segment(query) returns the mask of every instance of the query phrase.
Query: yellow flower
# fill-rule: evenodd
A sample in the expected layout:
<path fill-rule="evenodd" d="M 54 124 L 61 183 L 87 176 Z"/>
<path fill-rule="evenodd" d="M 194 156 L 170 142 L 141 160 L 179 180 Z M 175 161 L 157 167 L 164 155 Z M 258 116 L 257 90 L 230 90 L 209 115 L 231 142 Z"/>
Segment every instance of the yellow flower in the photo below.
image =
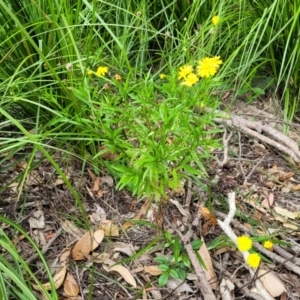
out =
<path fill-rule="evenodd" d="M 247 259 L 247 264 L 253 268 L 257 268 L 260 264 L 261 258 L 259 255 L 260 254 L 255 253 L 251 253 L 251 255 L 250 253 Z"/>
<path fill-rule="evenodd" d="M 159 75 L 160 79 L 162 79 L 166 78 L 166 75 L 162 73 L 162 74 Z"/>
<path fill-rule="evenodd" d="M 188 74 L 185 78 L 185 82 L 184 80 L 181 84 L 189 87 L 193 86 L 196 82 L 198 82 L 199 79 L 198 78 L 196 74 L 192 73 Z"/>
<path fill-rule="evenodd" d="M 222 63 L 222 61 L 219 56 L 215 56 L 217 57 L 208 58 L 208 57 L 202 59 L 198 61 L 197 71 L 197 75 L 200 77 L 209 77 L 214 76 Z"/>
<path fill-rule="evenodd" d="M 210 59 L 210 63 L 216 67 L 217 68 L 219 68 L 222 63 L 223 63 L 221 59 L 220 60 L 220 56 L 216 56 L 211 58 Z"/>
<path fill-rule="evenodd" d="M 237 238 L 237 242 L 238 250 L 242 252 L 250 250 L 252 246 L 252 241 L 249 237 L 245 236 L 241 236 Z"/>
<path fill-rule="evenodd" d="M 96 76 L 101 77 L 99 76 L 103 76 L 108 72 L 108 68 L 106 67 L 105 67 L 100 66 L 100 68 L 99 66 L 96 72 Z"/>
<path fill-rule="evenodd" d="M 92 70 L 88 70 L 87 73 L 87 75 L 92 75 L 93 73 L 93 71 Z"/>
<path fill-rule="evenodd" d="M 118 81 L 122 80 L 122 77 L 118 74 L 117 73 L 114 77 L 115 80 Z"/>
<path fill-rule="evenodd" d="M 192 73 L 193 73 L 193 67 L 190 65 L 185 65 L 179 68 L 178 76 L 179 74 L 178 79 L 178 80 L 183 79 L 181 78 L 186 79 L 186 76 Z"/>
<path fill-rule="evenodd" d="M 273 243 L 270 241 L 268 240 L 264 242 L 263 246 L 267 249 L 272 250 L 273 248 Z"/>
<path fill-rule="evenodd" d="M 212 22 L 215 27 L 219 22 L 220 20 L 220 17 L 219 16 L 215 16 L 212 18 Z"/>

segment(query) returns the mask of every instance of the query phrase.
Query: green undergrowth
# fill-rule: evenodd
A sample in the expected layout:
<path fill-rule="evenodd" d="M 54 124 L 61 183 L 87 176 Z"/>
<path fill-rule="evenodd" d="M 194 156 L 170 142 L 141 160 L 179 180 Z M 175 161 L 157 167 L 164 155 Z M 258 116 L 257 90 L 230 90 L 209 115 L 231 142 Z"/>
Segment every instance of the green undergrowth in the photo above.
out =
<path fill-rule="evenodd" d="M 93 169 L 98 174 L 104 169 L 114 175 L 119 189 L 125 188 L 140 198 L 144 196 L 154 197 L 158 201 L 166 199 L 169 191 L 181 191 L 183 179 L 191 179 L 204 187 L 207 165 L 211 150 L 220 147 L 220 130 L 213 121 L 224 92 L 233 91 L 234 98 L 243 95 L 249 101 L 262 97 L 271 90 L 282 100 L 285 121 L 290 121 L 298 110 L 299 88 L 299 1 L 238 1 L 215 0 L 175 1 L 160 0 L 152 1 L 105 1 L 101 0 L 21 1 L 0 0 L 0 165 L 4 172 L 26 161 L 26 168 L 21 175 L 0 186 L 0 192 L 4 192 L 14 180 L 19 183 L 18 192 L 20 197 L 29 174 L 43 161 L 48 161 L 66 184 L 81 211 L 84 220 L 88 225 L 88 219 L 78 192 L 73 186 L 64 169 L 54 158 L 54 153 L 60 152 L 64 156 L 74 156 Z M 200 70 L 207 63 L 211 64 L 212 70 L 204 72 Z"/>

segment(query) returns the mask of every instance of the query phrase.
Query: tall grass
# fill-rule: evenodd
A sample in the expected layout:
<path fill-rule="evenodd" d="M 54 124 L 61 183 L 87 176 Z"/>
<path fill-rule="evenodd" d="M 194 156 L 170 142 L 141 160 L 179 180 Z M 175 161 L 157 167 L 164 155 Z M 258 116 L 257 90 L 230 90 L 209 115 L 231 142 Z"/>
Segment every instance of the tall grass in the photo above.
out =
<path fill-rule="evenodd" d="M 250 91 L 256 96 L 272 85 L 284 102 L 285 119 L 290 120 L 298 109 L 299 89 L 299 24 L 300 5 L 299 1 L 191 0 L 176 1 L 160 0 L 153 1 L 113 0 L 11 1 L 0 1 L 0 165 L 12 166 L 12 157 L 17 157 L 16 163 L 25 159 L 28 167 L 18 180 L 20 195 L 27 175 L 36 165 L 36 154 L 39 150 L 64 180 L 81 210 L 85 214 L 80 198 L 62 169 L 51 155 L 58 149 L 66 155 L 74 155 L 93 166 L 96 172 L 105 165 L 120 181 L 119 186 L 129 188 L 140 195 L 144 192 L 151 193 L 162 175 L 163 179 L 156 192 L 163 193 L 165 187 L 177 189 L 180 176 L 205 175 L 205 159 L 208 155 L 208 145 L 216 145 L 216 141 L 207 137 L 215 132 L 211 114 L 198 117 L 192 106 L 199 106 L 196 96 L 208 106 L 215 108 L 218 102 L 211 94 L 213 89 L 232 89 L 238 94 Z M 218 77 L 198 85 L 200 89 L 184 94 L 176 82 L 177 68 L 186 63 L 192 64 L 201 57 L 220 55 L 224 63 Z M 180 148 L 183 143 L 189 144 L 189 139 L 207 141 L 201 145 L 205 151 L 199 157 L 191 147 Z M 109 67 L 109 76 L 97 78 L 87 76 L 88 70 L 95 70 L 100 65 Z M 103 160 L 103 155 L 108 151 L 118 153 L 116 161 Z M 215 28 L 211 23 L 211 18 L 216 15 L 220 16 L 220 23 Z M 160 73 L 165 73 L 174 81 L 159 81 Z M 186 127 L 177 129 L 171 140 L 169 134 L 178 124 Z M 2 267 L 9 268 L 9 261 L 2 260 Z M 212 132 L 206 131 L 205 122 L 212 126 Z M 117 74 L 123 78 L 121 83 L 113 78 Z M 175 116 L 187 116 L 192 116 L 181 121 Z M 1 276 L 0 283 L 4 287 L 6 278 Z M 9 186 L 10 182 L 0 187 L 0 192 Z M 185 169 L 175 168 L 184 161 Z M 195 162 L 198 169 L 188 167 Z M 32 149 L 30 153 L 23 151 L 28 147 Z M 10 248 L 10 252 L 18 253 Z M 20 269 L 19 275 L 25 271 Z"/>

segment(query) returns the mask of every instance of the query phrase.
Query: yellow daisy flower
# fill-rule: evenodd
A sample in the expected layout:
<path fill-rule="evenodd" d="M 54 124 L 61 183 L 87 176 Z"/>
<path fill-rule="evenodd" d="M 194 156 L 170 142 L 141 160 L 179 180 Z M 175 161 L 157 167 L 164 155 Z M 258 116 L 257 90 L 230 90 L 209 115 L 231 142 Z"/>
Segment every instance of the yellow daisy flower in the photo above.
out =
<path fill-rule="evenodd" d="M 180 84 L 186 86 L 190 87 L 194 85 L 199 80 L 196 74 L 192 73 L 188 74 L 185 78 L 185 81 L 184 81 Z"/>
<path fill-rule="evenodd" d="M 99 76 L 103 76 L 108 72 L 108 68 L 107 67 L 99 66 L 96 72 L 96 76 L 101 77 Z"/>
<path fill-rule="evenodd" d="M 268 240 L 264 242 L 263 246 L 267 249 L 272 250 L 273 248 L 273 243 L 270 241 Z"/>
<path fill-rule="evenodd" d="M 193 67 L 190 65 L 185 65 L 179 68 L 178 76 L 179 74 L 178 79 L 178 80 L 183 79 L 181 78 L 185 79 L 187 75 L 188 75 L 192 73 L 193 73 Z"/>
<path fill-rule="evenodd" d="M 215 16 L 212 18 L 212 22 L 215 27 L 219 22 L 220 20 L 220 17 L 219 16 Z"/>
<path fill-rule="evenodd" d="M 166 78 L 166 75 L 162 73 L 162 74 L 159 75 L 160 79 L 162 79 Z"/>
<path fill-rule="evenodd" d="M 258 265 L 259 267 L 261 260 L 261 256 L 260 258 L 259 254 L 255 253 L 251 253 L 251 255 L 250 253 L 247 259 L 247 264 L 253 268 L 258 268 Z"/>
<path fill-rule="evenodd" d="M 250 250 L 252 247 L 252 240 L 247 236 L 241 236 L 237 238 L 237 244 L 238 250 L 242 252 Z"/>
<path fill-rule="evenodd" d="M 197 71 L 197 75 L 200 77 L 209 77 L 214 76 L 222 63 L 222 61 L 219 56 L 210 58 L 207 57 L 202 59 L 198 61 Z"/>

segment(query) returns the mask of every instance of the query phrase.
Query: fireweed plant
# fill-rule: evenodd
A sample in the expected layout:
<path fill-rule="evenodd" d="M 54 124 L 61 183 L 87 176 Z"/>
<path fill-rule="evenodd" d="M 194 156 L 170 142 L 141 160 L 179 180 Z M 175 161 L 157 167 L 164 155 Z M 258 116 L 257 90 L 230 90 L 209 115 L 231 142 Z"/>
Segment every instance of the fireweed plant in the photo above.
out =
<path fill-rule="evenodd" d="M 204 160 L 210 157 L 210 150 L 215 147 L 219 147 L 218 140 L 213 136 L 219 131 L 213 122 L 215 115 L 214 110 L 218 105 L 217 99 L 212 96 L 212 90 L 219 84 L 216 74 L 222 63 L 220 57 L 205 57 L 198 60 L 194 67 L 193 63 L 181 66 L 177 69 L 171 68 L 164 74 L 152 77 L 149 73 L 136 83 L 127 75 L 126 81 L 122 81 L 122 76 L 102 65 L 87 70 L 90 93 L 96 97 L 92 104 L 93 110 L 92 118 L 99 131 L 99 147 L 97 153 L 92 157 L 93 161 L 100 158 L 105 165 L 118 179 L 118 188 L 128 188 L 139 197 L 152 195 L 157 199 L 163 199 L 170 190 L 180 191 L 182 187 L 182 179 L 192 176 L 197 181 L 206 174 Z"/>

